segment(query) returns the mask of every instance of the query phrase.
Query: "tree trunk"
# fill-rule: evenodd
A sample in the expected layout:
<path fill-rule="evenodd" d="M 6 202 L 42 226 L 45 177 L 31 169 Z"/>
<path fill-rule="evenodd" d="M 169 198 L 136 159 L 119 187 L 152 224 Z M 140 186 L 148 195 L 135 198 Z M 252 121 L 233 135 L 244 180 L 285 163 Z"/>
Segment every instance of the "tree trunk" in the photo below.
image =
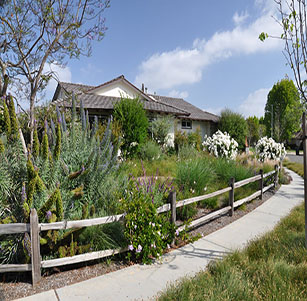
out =
<path fill-rule="evenodd" d="M 36 91 L 32 89 L 31 88 L 30 103 L 30 149 L 32 152 L 33 138 L 34 127 L 35 115 L 34 116 L 35 101 Z"/>

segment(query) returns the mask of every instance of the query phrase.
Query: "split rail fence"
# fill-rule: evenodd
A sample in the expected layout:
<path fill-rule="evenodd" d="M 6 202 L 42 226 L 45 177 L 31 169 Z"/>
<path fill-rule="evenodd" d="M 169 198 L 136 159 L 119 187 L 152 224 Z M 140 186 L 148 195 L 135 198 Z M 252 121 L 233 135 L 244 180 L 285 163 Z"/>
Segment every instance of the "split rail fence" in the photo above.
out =
<path fill-rule="evenodd" d="M 77 255 L 70 257 L 61 258 L 46 260 L 41 260 L 40 249 L 40 232 L 51 230 L 62 230 L 73 229 L 105 224 L 122 220 L 125 214 L 90 219 L 70 221 L 65 221 L 49 223 L 38 223 L 38 218 L 36 210 L 32 208 L 30 216 L 30 223 L 20 223 L 4 224 L 0 225 L 0 235 L 4 235 L 26 233 L 30 233 L 31 247 L 31 264 L 4 264 L 0 265 L 0 273 L 9 272 L 17 272 L 32 271 L 32 282 L 34 286 L 41 279 L 41 268 L 48 268 L 65 265 L 89 261 L 109 256 L 127 251 L 127 248 L 116 249 L 99 251 Z M 176 192 L 171 192 L 169 196 L 169 203 L 158 208 L 156 212 L 161 213 L 171 211 L 171 221 L 176 224 L 176 208 L 184 206 L 220 195 L 229 192 L 229 205 L 199 218 L 193 221 L 189 225 L 191 228 L 199 226 L 221 215 L 228 213 L 232 216 L 235 208 L 258 197 L 263 198 L 263 193 L 272 188 L 277 186 L 278 180 L 279 167 L 276 165 L 274 170 L 265 174 L 261 170 L 259 174 L 250 178 L 237 182 L 231 177 L 229 187 L 207 194 L 183 200 L 176 201 Z M 247 197 L 240 200 L 234 201 L 234 197 L 235 189 L 259 180 L 259 190 Z M 264 179 L 273 176 L 275 181 L 264 188 Z M 181 226 L 177 230 L 182 231 L 185 226 Z"/>

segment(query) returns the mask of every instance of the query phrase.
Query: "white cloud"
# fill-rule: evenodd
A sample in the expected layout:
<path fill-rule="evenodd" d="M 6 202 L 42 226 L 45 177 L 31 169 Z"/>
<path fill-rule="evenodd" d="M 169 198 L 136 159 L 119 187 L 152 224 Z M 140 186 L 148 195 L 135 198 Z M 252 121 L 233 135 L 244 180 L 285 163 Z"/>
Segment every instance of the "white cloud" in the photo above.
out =
<path fill-rule="evenodd" d="M 186 91 L 181 91 L 173 90 L 169 92 L 168 96 L 177 98 L 181 98 L 186 99 L 189 95 L 190 94 Z"/>
<path fill-rule="evenodd" d="M 47 92 L 51 93 L 55 92 L 55 90 L 57 86 L 57 81 L 70 82 L 71 82 L 72 78 L 72 74 L 70 68 L 66 66 L 62 66 L 54 63 L 50 64 L 46 64 L 44 68 L 44 73 L 51 72 L 55 73 L 54 74 L 55 79 L 53 78 L 50 80 L 47 86 Z"/>
<path fill-rule="evenodd" d="M 282 41 L 275 39 L 267 39 L 264 44 L 258 38 L 259 34 L 264 31 L 275 36 L 280 36 L 281 28 L 272 17 L 273 11 L 265 9 L 260 17 L 251 23 L 246 25 L 236 25 L 233 29 L 228 31 L 216 32 L 209 40 L 201 39 L 196 39 L 190 49 L 185 49 L 177 48 L 171 51 L 157 53 L 141 63 L 139 67 L 139 72 L 135 79 L 135 84 L 139 86 L 144 82 L 151 90 L 172 89 L 183 84 L 192 84 L 198 82 L 202 79 L 203 70 L 208 66 L 236 55 L 246 55 L 278 49 L 282 49 Z M 239 15 L 233 18 L 240 19 Z"/>
<path fill-rule="evenodd" d="M 244 23 L 249 16 L 249 15 L 247 12 L 241 13 L 239 16 L 238 12 L 236 12 L 233 17 L 233 20 L 236 26 L 238 26 L 242 24 L 243 23 Z"/>
<path fill-rule="evenodd" d="M 270 90 L 271 89 L 262 88 L 250 93 L 240 106 L 239 105 L 238 111 L 246 117 L 252 116 L 256 116 L 259 117 L 264 116 L 264 110 L 267 99 L 267 96 Z"/>

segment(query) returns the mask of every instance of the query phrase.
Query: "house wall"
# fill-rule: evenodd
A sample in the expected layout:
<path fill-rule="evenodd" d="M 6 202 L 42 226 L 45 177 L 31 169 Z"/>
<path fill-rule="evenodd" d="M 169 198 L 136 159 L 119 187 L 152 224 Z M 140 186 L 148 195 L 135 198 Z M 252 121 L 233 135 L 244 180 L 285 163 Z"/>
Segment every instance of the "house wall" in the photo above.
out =
<path fill-rule="evenodd" d="M 111 84 L 96 90 L 95 93 L 97 95 L 109 96 L 114 97 L 118 97 L 135 98 L 139 95 L 137 94 L 136 94 L 135 90 L 130 87 L 127 85 L 121 82 L 116 82 L 112 84 Z"/>
<path fill-rule="evenodd" d="M 192 120 L 192 129 L 182 129 L 181 122 L 183 120 L 179 119 L 176 119 L 176 123 L 175 127 L 177 131 L 180 131 L 188 133 L 195 132 L 199 129 L 200 130 L 200 134 L 203 140 L 204 140 L 205 135 L 210 136 L 213 134 L 213 126 L 210 121 L 204 121 Z"/>

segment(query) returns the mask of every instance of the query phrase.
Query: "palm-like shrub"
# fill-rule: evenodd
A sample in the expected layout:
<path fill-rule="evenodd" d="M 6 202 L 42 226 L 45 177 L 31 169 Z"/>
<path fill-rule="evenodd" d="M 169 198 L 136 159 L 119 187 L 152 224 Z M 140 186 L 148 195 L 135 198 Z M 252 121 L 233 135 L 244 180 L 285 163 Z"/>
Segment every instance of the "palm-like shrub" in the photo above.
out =
<path fill-rule="evenodd" d="M 5 151 L 0 156 L 0 223 L 21 222 L 28 222 L 31 208 L 36 208 L 39 218 L 39 222 L 54 222 L 66 219 L 83 219 L 98 214 L 102 216 L 116 212 L 116 206 L 101 201 L 101 186 L 107 174 L 117 167 L 117 149 L 111 144 L 111 136 L 110 119 L 102 141 L 96 136 L 97 124 L 97 119 L 91 130 L 82 105 L 80 111 L 81 123 L 77 120 L 74 97 L 72 97 L 72 122 L 68 130 L 62 113 L 57 109 L 57 121 L 56 126 L 53 121 L 45 122 L 45 128 L 39 153 L 38 149 L 39 141 L 34 142 L 32 156 L 30 150 L 27 157 L 24 153 L 19 139 L 12 139 L 12 134 L 4 145 Z M 84 252 L 85 246 L 77 246 L 77 240 L 82 230 L 75 230 L 60 234 L 56 231 L 48 231 L 41 234 L 42 255 L 66 256 Z M 0 248 L 4 250 L 0 256 L 0 261 L 14 261 L 14 256 L 23 256 L 26 262 L 28 255 L 27 247 L 28 235 L 24 237 L 19 236 L 9 237 L 1 237 Z M 12 124 L 16 124 L 16 116 L 11 114 Z"/>

